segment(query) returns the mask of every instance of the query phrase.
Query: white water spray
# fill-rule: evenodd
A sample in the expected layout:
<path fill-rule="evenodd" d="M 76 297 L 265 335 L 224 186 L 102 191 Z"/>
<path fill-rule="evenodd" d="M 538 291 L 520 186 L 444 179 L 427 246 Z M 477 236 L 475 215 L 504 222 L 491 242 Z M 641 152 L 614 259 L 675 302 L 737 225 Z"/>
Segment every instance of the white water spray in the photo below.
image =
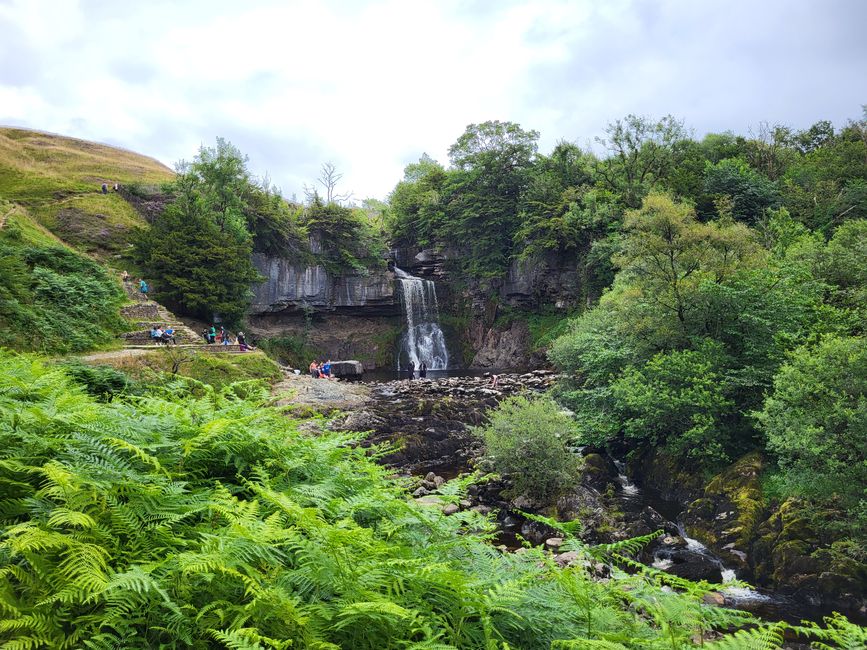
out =
<path fill-rule="evenodd" d="M 438 306 L 434 282 L 413 276 L 395 267 L 394 271 L 398 282 L 400 299 L 406 319 L 407 328 L 402 338 L 397 365 L 401 371 L 401 360 L 405 359 L 417 370 L 423 362 L 428 370 L 444 370 L 448 368 L 449 357 L 444 335 L 438 324 Z"/>

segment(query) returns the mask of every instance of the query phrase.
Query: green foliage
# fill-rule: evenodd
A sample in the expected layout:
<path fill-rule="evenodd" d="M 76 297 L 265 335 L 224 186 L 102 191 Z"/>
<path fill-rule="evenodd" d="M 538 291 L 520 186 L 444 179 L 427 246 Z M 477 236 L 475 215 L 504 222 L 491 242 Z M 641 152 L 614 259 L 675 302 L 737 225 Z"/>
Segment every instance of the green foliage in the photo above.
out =
<path fill-rule="evenodd" d="M 543 549 L 529 549 L 523 554 L 500 553 L 472 529 L 486 529 L 486 523 L 472 511 L 445 518 L 437 508 L 416 505 L 387 470 L 371 462 L 346 434 L 305 435 L 277 409 L 264 405 L 265 393 L 230 387 L 194 392 L 182 380 L 148 395 L 97 402 L 77 387 L 63 369 L 48 367 L 37 359 L 0 352 L 0 524 L 0 640 L 8 647 L 241 648 L 334 647 L 357 648 L 448 647 L 549 648 L 553 645 L 597 647 L 656 648 L 687 646 L 694 635 L 751 620 L 749 616 L 701 604 L 708 587 L 676 579 L 679 592 L 661 590 L 664 578 L 651 569 L 630 575 L 616 570 L 608 583 L 596 582 L 581 564 L 561 569 Z M 640 540 L 593 552 L 570 536 L 568 544 L 589 557 L 624 557 Z"/>
<path fill-rule="evenodd" d="M 317 197 L 306 207 L 301 218 L 301 223 L 312 239 L 314 256 L 326 269 L 336 274 L 348 272 L 363 273 L 369 268 L 384 265 L 385 251 L 384 243 L 363 211 L 342 206 L 335 202 L 325 204 Z"/>
<path fill-rule="evenodd" d="M 108 401 L 119 395 L 139 393 L 139 388 L 129 376 L 109 366 L 99 366 L 89 365 L 76 360 L 71 360 L 61 364 L 62 368 L 80 385 L 91 395 L 101 400 Z"/>
<path fill-rule="evenodd" d="M 490 460 L 495 470 L 509 477 L 512 483 L 510 491 L 513 496 L 524 495 L 549 503 L 575 483 L 579 465 L 577 457 L 566 448 L 566 443 L 572 436 L 572 421 L 551 400 L 539 398 L 533 400 L 520 396 L 505 400 L 490 414 L 488 425 L 474 429 L 474 433 L 485 440 L 485 457 Z"/>
<path fill-rule="evenodd" d="M 114 279 L 97 263 L 67 248 L 52 244 L 28 245 L 16 228 L 6 228 L 0 235 L 0 345 L 22 350 L 37 350 L 49 353 L 75 352 L 88 350 L 110 343 L 125 327 L 117 312 L 124 300 L 122 292 Z"/>
<path fill-rule="evenodd" d="M 260 339 L 257 343 L 260 349 L 264 350 L 272 357 L 284 364 L 296 368 L 305 368 L 310 360 L 317 357 L 316 351 L 310 344 L 307 336 L 301 335 L 284 334 L 280 336 Z"/>
<path fill-rule="evenodd" d="M 611 385 L 611 395 L 618 408 L 624 437 L 647 442 L 655 446 L 664 444 L 673 453 L 709 463 L 729 460 L 727 452 L 731 445 L 726 438 L 724 419 L 735 404 L 726 396 L 730 390 L 722 370 L 720 361 L 721 351 L 718 345 L 708 342 L 697 350 L 680 350 L 657 354 L 639 368 L 627 368 Z"/>
<path fill-rule="evenodd" d="M 674 151 L 675 144 L 687 137 L 682 123 L 668 115 L 656 121 L 643 117 L 630 114 L 621 120 L 616 120 L 607 127 L 605 139 L 596 139 L 607 149 L 609 156 L 597 164 L 596 171 L 598 181 L 602 186 L 621 198 L 625 207 L 636 208 L 648 192 L 656 188 L 670 176 L 675 162 Z"/>
<path fill-rule="evenodd" d="M 156 298 L 186 313 L 208 320 L 218 313 L 229 326 L 236 326 L 243 317 L 252 297 L 250 284 L 262 278 L 251 263 L 252 241 L 243 213 L 245 204 L 240 193 L 248 187 L 244 162 L 235 148 L 218 139 L 218 150 L 202 148 L 198 158 L 191 165 L 181 164 L 175 188 L 177 198 L 136 242 L 136 256 L 154 285 Z"/>
<path fill-rule="evenodd" d="M 851 516 L 860 518 L 860 530 L 867 530 L 867 495 L 864 490 L 867 480 L 867 349 L 863 337 L 828 337 L 816 346 L 806 346 L 794 352 L 791 358 L 780 370 L 774 381 L 774 391 L 757 417 L 767 435 L 769 448 L 777 453 L 787 482 L 792 490 L 829 502 L 837 501 L 848 510 Z"/>
<path fill-rule="evenodd" d="M 756 223 L 768 208 L 775 207 L 779 201 L 776 189 L 772 182 L 741 159 L 725 159 L 715 164 L 708 163 L 705 181 L 704 192 L 714 197 L 725 196 L 728 200 L 728 205 L 733 218 L 750 223 Z"/>
<path fill-rule="evenodd" d="M 559 390 L 560 396 L 576 413 L 580 441 L 601 445 L 627 437 L 631 445 L 668 445 L 671 451 L 712 467 L 744 453 L 762 442 L 749 413 L 760 406 L 764 391 L 771 388 L 775 373 L 789 351 L 820 333 L 845 329 L 852 321 L 845 312 L 821 304 L 827 287 L 815 274 L 822 256 L 821 245 L 782 212 L 773 214 L 765 229 L 771 254 L 760 246 L 757 232 L 728 219 L 703 223 L 696 221 L 690 208 L 663 195 L 650 194 L 638 210 L 627 212 L 620 254 L 614 260 L 622 267 L 611 290 L 603 296 L 598 307 L 580 317 L 552 346 L 548 356 L 571 377 Z"/>

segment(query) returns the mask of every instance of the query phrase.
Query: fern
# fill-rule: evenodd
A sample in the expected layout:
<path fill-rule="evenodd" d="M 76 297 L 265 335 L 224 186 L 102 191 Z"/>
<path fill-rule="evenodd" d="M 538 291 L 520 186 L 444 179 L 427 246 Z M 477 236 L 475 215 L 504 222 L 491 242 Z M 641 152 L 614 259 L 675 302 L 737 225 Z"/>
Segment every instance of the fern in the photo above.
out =
<path fill-rule="evenodd" d="M 738 631 L 732 635 L 715 642 L 710 643 L 705 646 L 713 650 L 775 650 L 782 647 L 784 642 L 784 631 L 787 626 L 784 622 L 771 625 L 766 625 Z"/>
<path fill-rule="evenodd" d="M 328 650 L 339 648 L 569 648 L 608 649 L 688 646 L 696 636 L 750 626 L 750 630 L 724 636 L 720 643 L 746 643 L 775 633 L 746 614 L 705 606 L 700 597 L 711 589 L 641 565 L 632 557 L 653 535 L 590 549 L 574 537 L 581 524 L 528 515 L 562 532 L 566 547 L 615 567 L 607 584 L 595 580 L 582 563 L 562 569 L 542 548 L 526 548 L 521 554 L 502 553 L 489 543 L 490 522 L 472 511 L 449 517 L 408 500 L 405 484 L 354 446 L 355 436 L 326 432 L 310 437 L 257 390 L 219 390 L 186 380 L 101 402 L 82 391 L 68 375 L 35 359 L 0 351 L 0 610 L 0 647 L 9 648 L 310 648 Z M 822 628 L 807 625 L 797 630 L 825 646 L 858 647 L 860 629 L 837 617 Z M 458 498 L 469 479 L 451 482 L 442 489 L 448 499 Z"/>

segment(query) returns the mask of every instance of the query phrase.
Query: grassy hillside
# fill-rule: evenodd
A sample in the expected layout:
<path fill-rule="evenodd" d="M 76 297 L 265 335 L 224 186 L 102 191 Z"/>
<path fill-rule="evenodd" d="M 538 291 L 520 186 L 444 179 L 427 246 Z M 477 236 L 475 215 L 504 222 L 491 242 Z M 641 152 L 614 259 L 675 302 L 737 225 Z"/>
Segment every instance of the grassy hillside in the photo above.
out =
<path fill-rule="evenodd" d="M 137 211 L 117 193 L 101 194 L 101 183 L 129 185 L 156 184 L 172 179 L 172 172 L 157 161 L 131 152 L 71 138 L 19 129 L 0 128 L 0 345 L 20 350 L 36 350 L 51 354 L 85 351 L 111 344 L 126 326 L 117 311 L 125 300 L 116 279 L 103 263 L 120 264 L 115 255 L 125 249 L 133 230 L 146 224 Z"/>
<path fill-rule="evenodd" d="M 144 224 L 144 220 L 128 202 L 114 192 L 104 195 L 100 192 L 102 183 L 128 185 L 157 184 L 170 180 L 173 175 L 172 171 L 152 158 L 108 146 L 62 136 L 13 128 L 0 128 L 0 198 L 16 205 L 42 226 L 76 248 L 103 257 L 120 252 L 128 242 L 131 230 Z"/>

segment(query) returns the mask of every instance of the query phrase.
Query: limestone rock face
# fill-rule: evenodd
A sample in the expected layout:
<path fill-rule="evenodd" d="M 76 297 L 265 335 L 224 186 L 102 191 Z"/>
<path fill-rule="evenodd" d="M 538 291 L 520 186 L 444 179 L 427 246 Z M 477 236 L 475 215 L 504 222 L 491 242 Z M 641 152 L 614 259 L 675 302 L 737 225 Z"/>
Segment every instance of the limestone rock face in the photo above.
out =
<path fill-rule="evenodd" d="M 290 259 L 268 256 L 261 253 L 253 253 L 253 264 L 266 280 L 253 287 L 254 298 L 250 308 L 251 315 L 278 312 L 296 313 L 305 311 L 330 312 L 364 315 L 396 316 L 400 314 L 399 300 L 396 294 L 393 274 L 384 269 L 363 275 L 350 273 L 337 276 L 331 274 L 322 266 L 308 266 L 296 264 Z"/>
<path fill-rule="evenodd" d="M 478 368 L 509 369 L 524 369 L 533 365 L 530 359 L 532 355 L 530 349 L 531 339 L 528 327 L 525 322 L 515 321 L 507 329 L 503 330 L 492 328 L 486 329 L 473 338 L 477 351 L 472 360 L 471 367 Z"/>

